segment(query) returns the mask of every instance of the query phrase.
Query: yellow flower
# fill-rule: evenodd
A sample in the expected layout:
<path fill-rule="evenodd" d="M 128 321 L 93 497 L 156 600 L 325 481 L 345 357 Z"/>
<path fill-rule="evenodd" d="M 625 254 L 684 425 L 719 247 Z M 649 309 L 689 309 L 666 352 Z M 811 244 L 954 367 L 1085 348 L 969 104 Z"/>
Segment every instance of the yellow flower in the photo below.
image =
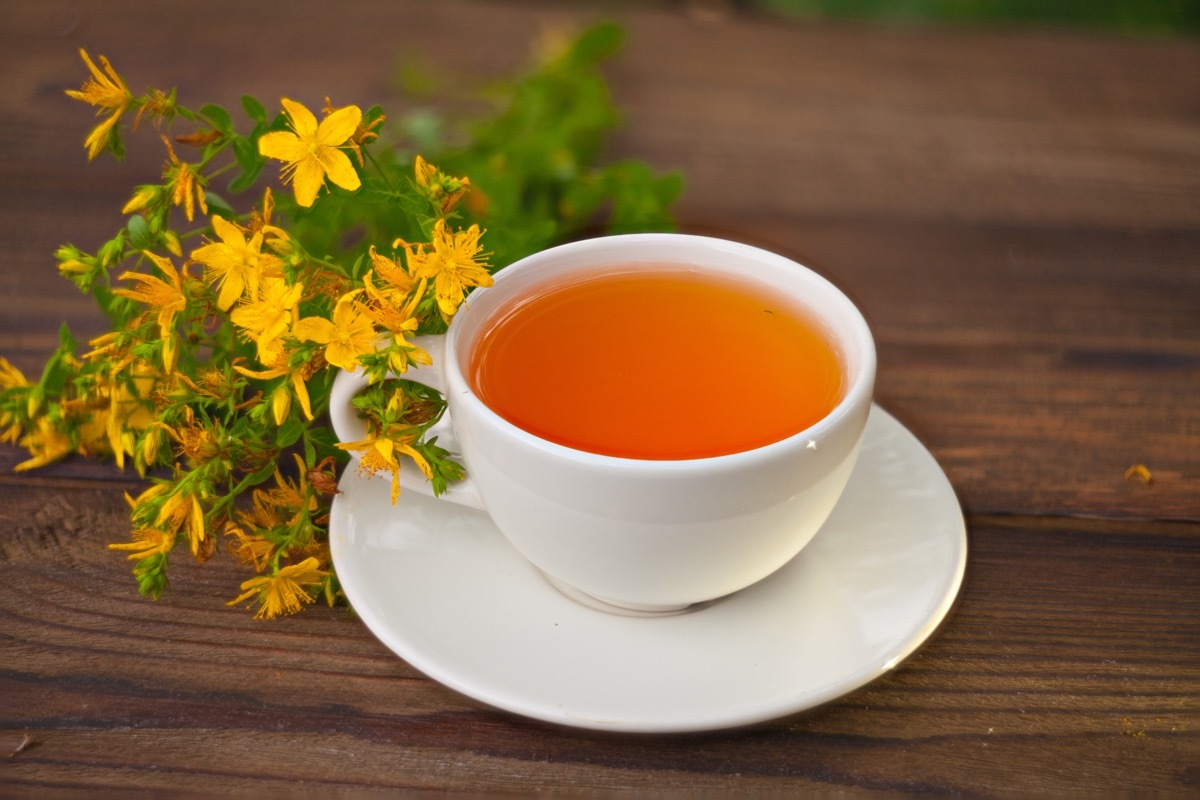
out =
<path fill-rule="evenodd" d="M 156 462 L 163 443 L 163 427 L 157 424 L 145 431 L 138 451 L 136 455 L 135 464 L 139 474 L 144 476 L 146 468 Z"/>
<path fill-rule="evenodd" d="M 144 273 L 126 272 L 118 277 L 122 280 L 134 280 L 142 285 L 133 289 L 116 289 L 113 293 L 142 303 L 159 310 L 158 319 L 163 347 L 164 370 L 169 372 L 173 369 L 175 358 L 175 340 L 173 324 L 175 316 L 186 307 L 187 297 L 184 287 L 184 273 L 176 270 L 170 260 L 145 250 L 144 255 L 153 261 L 169 282 Z"/>
<path fill-rule="evenodd" d="M 214 215 L 211 220 L 213 229 L 221 242 L 202 246 L 193 251 L 192 258 L 206 266 L 206 280 L 219 288 L 217 304 L 221 310 L 227 310 L 248 291 L 252 298 L 257 297 L 260 282 L 263 278 L 280 276 L 283 263 L 277 256 L 262 251 L 264 234 L 262 230 L 255 232 L 248 241 L 241 228 L 219 216 Z"/>
<path fill-rule="evenodd" d="M 412 445 L 416 437 L 416 433 L 373 436 L 361 441 L 340 443 L 335 446 L 341 449 L 360 452 L 359 472 L 363 474 L 373 475 L 381 471 L 388 471 L 392 473 L 391 494 L 391 502 L 395 505 L 400 489 L 399 479 L 400 471 L 400 464 L 397 457 L 401 454 L 408 455 L 428 478 L 432 478 L 432 470 L 425 458 Z"/>
<path fill-rule="evenodd" d="M 5 359 L 0 356 L 0 390 L 19 388 L 30 386 L 28 381 L 21 371 Z M 17 442 L 23 433 L 24 428 L 16 414 L 0 410 L 0 443 Z"/>
<path fill-rule="evenodd" d="M 132 130 L 136 131 L 144 117 L 148 115 L 159 120 L 170 121 L 178 112 L 174 90 L 168 93 L 158 89 L 149 89 L 145 95 L 132 125 Z"/>
<path fill-rule="evenodd" d="M 229 545 L 229 550 L 246 565 L 253 566 L 256 572 L 261 572 L 268 566 L 275 551 L 275 544 L 264 536 L 256 534 L 248 533 L 239 526 L 233 523 L 228 523 L 226 527 L 226 535 L 236 540 L 233 544 Z"/>
<path fill-rule="evenodd" d="M 149 428 L 155 423 L 155 414 L 147 399 L 157 385 L 157 376 L 147 368 L 144 362 L 137 362 L 133 370 L 133 392 L 125 381 L 114 382 L 109 392 L 109 409 L 107 427 L 107 434 L 119 468 L 124 468 L 124 454 L 134 455 L 137 435 Z M 143 443 L 143 449 L 148 449 L 150 445 Z"/>
<path fill-rule="evenodd" d="M 171 438 L 177 443 L 179 455 L 186 458 L 194 467 L 221 457 L 222 451 L 221 445 L 222 433 L 215 422 L 197 423 L 192 406 L 184 406 L 184 419 L 173 427 L 164 423 L 163 427 Z"/>
<path fill-rule="evenodd" d="M 138 187 L 133 196 L 122 209 L 121 214 L 129 214 L 142 210 L 156 200 L 160 191 L 160 187 L 152 185 L 144 185 Z"/>
<path fill-rule="evenodd" d="M 20 438 L 19 444 L 31 454 L 31 458 L 15 466 L 14 471 L 18 472 L 41 467 L 61 459 L 72 451 L 72 444 L 69 436 L 57 429 L 47 416 L 39 416 L 36 422 L 36 428 Z"/>
<path fill-rule="evenodd" d="M 385 284 L 383 290 L 391 296 L 398 295 L 403 296 L 408 294 L 412 291 L 416 281 L 397 261 L 377 253 L 376 248 L 372 245 L 369 251 L 369 255 L 372 265 L 372 272 L 384 280 Z M 423 294 L 423 289 L 416 294 Z"/>
<path fill-rule="evenodd" d="M 303 459 L 297 454 L 293 454 L 293 459 L 297 469 L 298 480 L 294 483 L 283 476 L 280 470 L 276 469 L 274 475 L 277 487 L 264 492 L 255 489 L 256 503 L 260 493 L 263 498 L 263 502 L 277 508 L 285 509 L 293 513 L 285 524 L 294 524 L 302 509 L 313 513 L 319 507 L 316 498 L 309 492 L 307 478 L 307 467 Z"/>
<path fill-rule="evenodd" d="M 292 182 L 297 203 L 305 208 L 312 205 L 326 178 L 346 190 L 355 191 L 361 186 L 360 178 L 350 159 L 342 149 L 356 132 L 362 119 L 361 110 L 356 106 L 348 106 L 329 113 L 318 125 L 315 115 L 301 104 L 283 97 L 281 102 L 293 130 L 268 132 L 259 139 L 259 151 L 262 155 L 286 162 L 281 174 L 285 182 Z"/>
<path fill-rule="evenodd" d="M 411 272 L 415 277 L 432 279 L 439 308 L 443 316 L 448 319 L 457 311 L 469 288 L 477 286 L 491 286 L 493 281 L 481 259 L 479 240 L 481 232 L 477 225 L 472 225 L 465 231 L 453 232 L 446 229 L 444 220 L 440 219 L 436 222 L 431 245 L 432 251 L 427 251 L 426 245 L 408 245 L 408 264 Z"/>
<path fill-rule="evenodd" d="M 353 294 L 347 294 L 340 299 L 335 306 L 331 320 L 320 317 L 307 317 L 298 321 L 293 332 L 301 341 L 313 341 L 324 345 L 325 358 L 329 363 L 347 370 L 353 370 L 357 365 L 357 357 L 375 351 L 376 332 L 372 319 L 361 311 L 355 302 Z"/>
<path fill-rule="evenodd" d="M 289 370 L 282 349 L 276 354 L 275 361 L 277 365 L 267 370 L 259 371 L 250 370 L 237 365 L 233 368 L 241 374 L 259 380 L 270 380 L 287 375 L 306 419 L 313 419 L 310 398 L 307 390 L 305 369 Z M 291 396 L 287 395 L 285 386 L 279 386 L 272 395 L 272 412 L 277 425 L 281 425 L 290 411 Z"/>
<path fill-rule="evenodd" d="M 290 286 L 281 278 L 265 278 L 261 281 L 256 297 L 234 309 L 230 316 L 233 323 L 245 331 L 257 345 L 259 361 L 265 365 L 273 364 L 283 351 L 283 337 L 290 332 L 298 317 L 297 306 L 303 290 L 303 285 L 298 283 Z"/>
<path fill-rule="evenodd" d="M 261 202 L 261 211 L 258 207 L 252 210 L 250 219 L 244 228 L 247 232 L 253 234 L 261 232 L 273 244 L 282 244 L 286 250 L 290 248 L 288 232 L 270 223 L 274 208 L 274 199 L 270 186 L 264 189 L 263 198 Z"/>
<path fill-rule="evenodd" d="M 301 562 L 281 568 L 274 575 L 254 577 L 241 584 L 242 594 L 227 604 L 232 606 L 256 596 L 261 607 L 254 617 L 270 619 L 283 614 L 292 614 L 301 610 L 304 604 L 313 602 L 314 598 L 308 588 L 322 585 L 329 573 L 319 569 L 320 563 L 316 558 L 310 557 Z"/>
<path fill-rule="evenodd" d="M 22 372 L 5 358 L 0 357 L 0 389 L 6 389 L 29 386 L 29 382 Z"/>
<path fill-rule="evenodd" d="M 96 375 L 95 384 L 78 400 L 62 404 L 69 417 L 82 418 L 78 428 L 78 452 L 90 456 L 102 453 L 112 455 L 120 468 L 124 468 L 125 456 L 135 454 L 137 434 L 150 426 L 155 418 L 146 399 L 155 388 L 157 377 L 144 362 L 137 361 L 127 378 L 121 375 L 122 369 L 114 368 Z M 69 406 L 78 403 L 78 410 Z"/>
<path fill-rule="evenodd" d="M 171 204 L 184 207 L 186 219 L 193 222 L 195 209 L 198 205 L 202 213 L 207 215 L 208 211 L 205 188 L 207 181 L 192 164 L 181 162 L 177 156 L 171 143 L 166 137 L 161 137 L 167 148 L 169 159 L 163 173 L 166 185 L 171 189 Z"/>
<path fill-rule="evenodd" d="M 88 343 L 93 349 L 83 354 L 83 358 L 90 360 L 101 358 L 106 358 L 114 371 L 122 370 L 134 361 L 136 357 L 132 350 L 134 344 L 131 340 L 131 336 L 124 330 L 110 331 L 92 339 Z"/>
<path fill-rule="evenodd" d="M 471 188 L 469 177 L 455 178 L 446 175 L 429 163 L 421 156 L 417 154 L 414 165 L 415 179 L 418 185 L 426 190 L 431 201 L 438 204 L 442 214 L 449 214 Z"/>
<path fill-rule="evenodd" d="M 103 71 L 93 62 L 85 50 L 80 49 L 80 54 L 92 75 L 79 90 L 66 90 L 67 95 L 97 107 L 97 114 L 102 114 L 107 110 L 112 113 L 92 131 L 85 140 L 89 160 L 93 159 L 113 143 L 116 125 L 120 117 L 131 105 L 134 99 L 126 84 L 104 56 L 99 56 Z"/>
<path fill-rule="evenodd" d="M 368 271 L 364 276 L 364 287 L 361 294 L 366 297 L 366 301 L 356 298 L 356 306 L 372 320 L 397 336 L 414 331 L 419 327 L 419 321 L 414 315 L 415 308 L 424 293 L 424 280 L 420 286 L 420 290 L 406 297 L 403 293 L 386 288 L 381 289 L 374 284 L 374 271 Z"/>
<path fill-rule="evenodd" d="M 271 397 L 272 411 L 273 417 L 277 426 L 282 425 L 289 415 L 291 410 L 292 400 L 292 393 L 286 384 L 279 384 L 273 392 Z"/>
<path fill-rule="evenodd" d="M 108 549 L 130 551 L 129 560 L 141 560 L 156 555 L 169 553 L 174 547 L 178 533 L 150 527 L 138 527 L 133 530 L 131 543 L 108 544 Z"/>
<path fill-rule="evenodd" d="M 145 519 L 149 518 L 152 512 L 156 515 L 154 509 L 158 507 L 158 497 L 170 490 L 170 484 L 164 483 L 154 483 L 140 494 L 136 499 L 125 493 L 124 497 L 132 512 L 135 519 L 140 518 Z"/>
<path fill-rule="evenodd" d="M 376 116 L 366 127 L 360 123 L 356 127 L 355 132 L 346 143 L 346 147 L 353 151 L 360 166 L 364 165 L 364 161 L 361 146 L 373 140 L 378 138 L 377 128 L 384 123 L 385 117 L 381 114 Z M 329 97 L 327 95 L 323 112 L 327 115 L 332 114 L 335 110 Z"/>
<path fill-rule="evenodd" d="M 187 374 L 179 373 L 173 376 L 191 391 L 198 394 L 221 401 L 229 400 L 235 391 L 235 380 L 232 375 L 221 369 L 213 367 L 199 370 L 196 380 L 192 380 Z"/>
<path fill-rule="evenodd" d="M 389 363 L 393 371 L 400 374 L 405 373 L 410 363 L 421 365 L 432 364 L 432 359 L 426 351 L 406 340 L 405 335 L 416 330 L 420 322 L 414 315 L 414 309 L 424 294 L 425 280 L 421 281 L 416 290 L 406 298 L 402 292 L 375 287 L 372 270 L 365 273 L 362 293 L 366 298 L 365 302 L 356 298 L 355 303 L 360 312 L 388 331 L 392 337 L 392 343 L 389 348 Z"/>
<path fill-rule="evenodd" d="M 181 527 L 185 530 L 193 555 L 202 556 L 201 548 L 207 537 L 204 519 L 204 512 L 199 499 L 195 494 L 180 487 L 169 495 L 162 504 L 155 522 L 156 527 L 165 525 L 169 531 L 178 531 Z"/>
<path fill-rule="evenodd" d="M 291 482 L 277 469 L 275 473 L 276 488 L 268 490 L 253 489 L 253 508 L 247 511 L 239 509 L 236 513 L 239 521 L 226 523 L 226 535 L 238 540 L 229 549 L 247 564 L 252 564 L 259 573 L 265 569 L 279 546 L 261 532 L 287 528 L 290 541 L 286 546 L 294 554 L 298 545 L 303 545 L 304 550 L 310 549 L 312 544 L 296 528 L 305 513 L 311 515 L 320 508 L 316 496 L 309 488 L 306 464 L 300 456 L 293 454 L 299 476 L 297 482 Z"/>
<path fill-rule="evenodd" d="M 439 171 L 435 166 L 427 162 L 419 153 L 415 158 L 414 168 L 415 178 L 418 184 L 423 188 L 427 188 L 434 182 Z"/>
<path fill-rule="evenodd" d="M 72 278 L 91 274 L 95 271 L 91 266 L 79 259 L 68 259 L 59 263 L 58 267 L 60 274 L 68 278 Z"/>
<path fill-rule="evenodd" d="M 310 489 L 307 479 L 307 468 L 303 459 L 297 454 L 292 455 L 297 468 L 297 479 L 294 483 L 283 476 L 282 472 L 277 468 L 274 474 L 276 487 L 268 490 L 254 489 L 253 494 L 254 512 L 250 515 L 242 515 L 244 521 L 254 523 L 257 527 L 265 529 L 280 527 L 292 528 L 300 522 L 303 514 L 312 514 L 318 510 L 319 506 L 316 496 Z"/>
<path fill-rule="evenodd" d="M 163 231 L 162 238 L 163 246 L 173 255 L 177 257 L 182 257 L 182 250 L 179 238 L 172 230 Z"/>

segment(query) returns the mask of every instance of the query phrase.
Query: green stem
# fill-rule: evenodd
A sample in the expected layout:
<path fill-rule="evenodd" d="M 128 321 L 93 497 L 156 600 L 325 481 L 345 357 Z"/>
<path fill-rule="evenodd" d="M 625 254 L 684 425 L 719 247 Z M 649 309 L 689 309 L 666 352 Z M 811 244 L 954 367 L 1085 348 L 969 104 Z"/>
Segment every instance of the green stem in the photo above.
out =
<path fill-rule="evenodd" d="M 205 176 L 205 180 L 210 181 L 233 168 L 237 166 L 237 162 L 230 162 L 225 165 L 216 169 L 215 171 Z M 207 161 L 201 165 L 202 167 L 206 165 Z"/>
<path fill-rule="evenodd" d="M 395 193 L 396 190 L 389 177 L 369 150 L 362 146 L 362 152 L 366 153 L 366 158 L 371 164 L 382 179 L 390 192 Z"/>

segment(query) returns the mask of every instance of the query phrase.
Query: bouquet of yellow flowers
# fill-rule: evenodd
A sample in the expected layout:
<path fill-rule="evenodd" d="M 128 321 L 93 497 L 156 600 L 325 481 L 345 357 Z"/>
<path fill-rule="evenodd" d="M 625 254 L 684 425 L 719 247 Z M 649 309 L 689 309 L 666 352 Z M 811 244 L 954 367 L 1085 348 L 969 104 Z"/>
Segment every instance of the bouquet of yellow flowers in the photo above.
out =
<path fill-rule="evenodd" d="M 672 225 L 666 209 L 682 187 L 678 176 L 659 176 L 636 160 L 597 166 L 604 136 L 617 122 L 598 64 L 620 45 L 620 29 L 600 25 L 565 43 L 503 88 L 504 102 L 491 117 L 474 121 L 458 145 L 444 143 L 444 121 L 427 112 L 413 113 L 391 132 L 382 109 L 327 103 L 318 116 L 301 102 L 283 97 L 275 114 L 252 96 L 241 99 L 250 130 L 239 132 L 231 113 L 219 105 L 185 106 L 171 90 L 135 94 L 107 59 L 80 51 L 91 77 L 69 96 L 95 107 L 101 119 L 84 141 L 89 159 L 123 152 L 123 135 L 150 125 L 166 150 L 161 182 L 136 186 L 122 211 L 126 223 L 93 253 L 65 244 L 56 252 L 60 272 L 93 298 L 112 323 L 82 354 L 66 328 L 38 380 L 32 381 L 0 357 L 0 441 L 16 442 L 31 454 L 17 470 L 39 467 L 70 454 L 113 458 L 119 467 L 133 466 L 150 484 L 131 504 L 131 540 L 109 546 L 128 554 L 141 593 L 157 598 L 168 585 L 169 563 L 181 546 L 202 561 L 223 547 L 255 572 L 230 604 L 254 603 L 261 618 L 293 613 L 322 595 L 331 605 L 341 597 L 327 547 L 328 508 L 348 449 L 361 451 L 360 469 L 391 474 L 395 502 L 400 458 L 412 459 L 440 494 L 463 470 L 427 431 L 443 415 L 444 400 L 435 390 L 405 379 L 409 366 L 431 362 L 411 337 L 443 333 L 470 290 L 491 284 L 494 269 L 606 222 L 607 230 L 654 230 Z M 354 401 L 369 430 L 364 441 L 338 444 L 323 419 L 335 368 L 364 370 L 371 385 Z M 256 189 L 252 206 L 239 212 L 229 198 L 254 190 L 276 163 L 283 189 Z"/>

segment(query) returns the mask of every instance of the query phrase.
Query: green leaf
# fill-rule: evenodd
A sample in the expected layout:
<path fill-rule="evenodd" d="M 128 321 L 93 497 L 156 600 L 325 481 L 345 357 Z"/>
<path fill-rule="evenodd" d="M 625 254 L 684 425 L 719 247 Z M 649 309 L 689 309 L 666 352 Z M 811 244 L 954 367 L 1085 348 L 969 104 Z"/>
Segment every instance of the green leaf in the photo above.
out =
<path fill-rule="evenodd" d="M 246 137 L 239 136 L 234 138 L 232 144 L 235 158 L 239 166 L 244 170 L 248 170 L 252 169 L 258 165 L 264 160 L 260 155 L 254 142 Z"/>
<path fill-rule="evenodd" d="M 59 337 L 59 345 L 45 365 L 41 377 L 37 383 L 35 393 L 42 397 L 58 397 L 74 371 L 72 366 L 73 356 L 77 345 L 71 334 L 67 325 L 63 323 L 60 328 Z"/>
<path fill-rule="evenodd" d="M 276 461 L 271 461 L 253 473 L 249 474 L 241 480 L 235 488 L 234 495 L 239 495 L 248 488 L 261 484 L 273 475 L 278 465 Z"/>
<path fill-rule="evenodd" d="M 361 123 L 364 128 L 369 128 L 374 121 L 383 117 L 384 113 L 383 107 L 377 104 L 367 109 L 363 114 Z"/>
<path fill-rule="evenodd" d="M 286 420 L 276 433 L 276 444 L 280 449 L 288 447 L 294 444 L 299 440 L 305 429 L 305 424 L 298 419 L 294 418 Z"/>
<path fill-rule="evenodd" d="M 231 193 L 236 194 L 246 191 L 254 186 L 261 172 L 263 164 L 260 163 L 255 169 L 242 172 L 240 175 L 230 182 L 227 188 Z"/>
<path fill-rule="evenodd" d="M 255 183 L 264 166 L 266 161 L 259 153 L 255 142 L 248 138 L 238 136 L 233 141 L 233 149 L 236 161 L 241 170 L 240 174 L 230 182 L 228 187 L 229 191 L 236 194 L 252 187 Z"/>
<path fill-rule="evenodd" d="M 215 128 L 223 133 L 232 133 L 233 129 L 233 124 L 231 116 L 225 108 L 219 105 L 213 104 L 207 104 L 200 108 L 199 113 L 215 126 Z"/>
<path fill-rule="evenodd" d="M 268 122 L 267 112 L 264 106 L 255 98 L 249 95 L 243 95 L 241 98 L 242 107 L 248 117 L 257 124 L 265 126 Z"/>
<path fill-rule="evenodd" d="M 364 274 L 367 262 L 366 259 L 366 254 L 360 254 L 355 260 L 351 266 L 349 272 L 349 277 L 356 281 L 361 280 L 362 275 Z"/>
<path fill-rule="evenodd" d="M 127 223 L 127 228 L 129 232 L 130 244 L 139 250 L 146 249 L 152 246 L 154 237 L 145 218 L 139 214 L 134 214 L 129 219 Z"/>
<path fill-rule="evenodd" d="M 120 134 L 119 129 L 114 127 L 112 130 L 109 141 L 109 150 L 117 160 L 123 160 L 125 154 L 125 150 L 123 140 Z"/>
<path fill-rule="evenodd" d="M 221 196 L 211 191 L 206 190 L 206 197 L 207 203 L 211 212 L 219 214 L 227 219 L 236 220 L 238 215 L 235 209 Z"/>
<path fill-rule="evenodd" d="M 76 340 L 72 336 L 66 323 L 62 323 L 60 327 L 59 336 L 59 345 L 61 349 L 67 352 L 73 353 L 77 346 Z"/>

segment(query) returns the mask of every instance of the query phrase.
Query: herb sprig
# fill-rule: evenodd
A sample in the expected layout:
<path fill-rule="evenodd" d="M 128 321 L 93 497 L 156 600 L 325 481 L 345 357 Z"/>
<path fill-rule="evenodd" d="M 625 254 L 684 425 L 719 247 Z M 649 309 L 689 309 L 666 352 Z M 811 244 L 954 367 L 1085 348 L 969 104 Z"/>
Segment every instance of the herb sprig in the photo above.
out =
<path fill-rule="evenodd" d="M 405 378 L 410 367 L 431 361 L 412 337 L 444 332 L 463 299 L 476 287 L 490 285 L 493 272 L 520 257 L 604 224 L 610 231 L 659 230 L 671 227 L 668 207 L 682 189 L 678 175 L 661 176 L 637 160 L 602 164 L 604 140 L 619 122 L 599 65 L 619 49 L 621 29 L 604 24 L 563 42 L 526 72 L 498 87 L 496 113 L 468 123 L 466 139 L 434 135 L 455 125 L 425 111 L 420 127 L 390 125 L 382 107 L 335 106 L 329 99 L 320 115 L 286 97 L 275 114 L 253 96 L 241 98 L 242 126 L 222 105 L 185 106 L 174 89 L 134 93 L 108 60 L 80 51 L 90 77 L 68 96 L 94 106 L 101 119 L 84 140 L 89 161 L 107 152 L 122 158 L 126 136 L 147 125 L 166 151 L 160 182 L 138 184 L 121 211 L 125 224 L 93 252 L 65 243 L 56 253 L 59 272 L 92 298 L 110 320 L 110 330 L 81 348 L 66 328 L 36 381 L 0 357 L 0 441 L 19 443 L 31 456 L 15 469 L 34 469 L 72 454 L 111 459 L 147 478 L 148 488 L 131 498 L 131 539 L 109 546 L 128 555 L 140 592 L 158 598 L 169 586 L 170 563 L 183 549 L 202 562 L 223 547 L 254 572 L 230 604 L 251 603 L 264 618 L 296 612 L 320 596 L 334 604 L 341 596 L 328 551 L 329 506 L 347 451 L 358 451 L 360 470 L 391 473 L 395 502 L 401 458 L 418 465 L 439 494 L 464 471 L 428 432 L 446 408 L 438 392 Z M 338 444 L 324 419 L 335 368 L 364 370 L 371 384 L 354 402 L 368 425 L 365 440 Z M 261 188 L 274 163 L 288 192 Z M 234 204 L 255 189 L 253 202 Z"/>

